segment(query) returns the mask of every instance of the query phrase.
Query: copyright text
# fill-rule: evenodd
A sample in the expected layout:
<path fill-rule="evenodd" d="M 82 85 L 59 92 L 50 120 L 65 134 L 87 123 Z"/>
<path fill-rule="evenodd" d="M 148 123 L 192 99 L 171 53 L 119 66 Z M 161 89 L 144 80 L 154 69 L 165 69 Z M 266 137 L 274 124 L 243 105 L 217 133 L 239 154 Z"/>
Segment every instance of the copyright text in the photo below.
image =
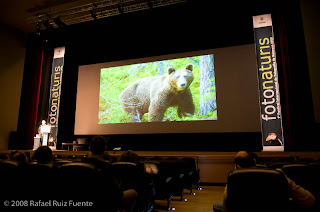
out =
<path fill-rule="evenodd" d="M 93 206 L 93 202 L 91 201 L 85 201 L 67 200 L 6 200 L 2 203 L 7 207 L 91 207 Z"/>

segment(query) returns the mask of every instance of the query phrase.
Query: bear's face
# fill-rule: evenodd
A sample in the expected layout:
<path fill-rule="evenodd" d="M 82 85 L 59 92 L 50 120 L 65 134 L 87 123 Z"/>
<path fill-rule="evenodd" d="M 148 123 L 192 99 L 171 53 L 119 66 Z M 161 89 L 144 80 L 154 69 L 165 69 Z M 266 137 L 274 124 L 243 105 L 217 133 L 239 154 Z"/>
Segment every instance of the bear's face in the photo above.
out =
<path fill-rule="evenodd" d="M 188 64 L 185 69 L 180 69 L 176 70 L 173 68 L 169 68 L 168 71 L 170 84 L 179 91 L 185 90 L 185 89 L 189 87 L 192 82 L 194 77 L 192 71 L 192 65 L 190 64 Z"/>

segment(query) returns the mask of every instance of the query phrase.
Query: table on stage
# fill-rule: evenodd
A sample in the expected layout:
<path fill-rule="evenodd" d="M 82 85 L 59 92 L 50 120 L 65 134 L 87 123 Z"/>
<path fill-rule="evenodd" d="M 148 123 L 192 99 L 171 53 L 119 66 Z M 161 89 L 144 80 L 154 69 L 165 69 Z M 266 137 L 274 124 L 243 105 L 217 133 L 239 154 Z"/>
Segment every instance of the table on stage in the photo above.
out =
<path fill-rule="evenodd" d="M 66 146 L 68 147 L 68 151 L 70 151 L 70 146 L 72 146 L 72 151 L 75 151 L 74 146 L 87 146 L 90 144 L 86 143 L 82 144 L 84 143 L 81 144 L 77 143 L 62 143 L 62 148 L 63 150 L 65 145 Z"/>

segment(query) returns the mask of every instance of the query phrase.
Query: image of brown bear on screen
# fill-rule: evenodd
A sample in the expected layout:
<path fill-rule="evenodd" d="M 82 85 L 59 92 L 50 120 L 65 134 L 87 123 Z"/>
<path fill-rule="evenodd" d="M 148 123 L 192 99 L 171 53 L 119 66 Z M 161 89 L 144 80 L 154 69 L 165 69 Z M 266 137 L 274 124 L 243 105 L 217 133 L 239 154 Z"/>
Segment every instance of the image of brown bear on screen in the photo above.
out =
<path fill-rule="evenodd" d="M 159 122 L 163 121 L 164 114 L 169 107 L 178 107 L 178 115 L 181 119 L 184 116 L 193 116 L 195 108 L 193 101 L 192 94 L 189 88 L 194 78 L 192 71 L 193 67 L 192 64 L 188 64 L 185 68 L 176 70 L 172 67 L 168 68 L 166 75 L 145 77 L 135 82 L 125 89 L 120 95 L 120 101 L 123 110 L 131 115 L 133 122 L 141 122 L 142 116 L 148 112 L 149 122 Z"/>
<path fill-rule="evenodd" d="M 216 90 L 214 68 L 214 54 L 204 55 L 164 60 L 110 67 L 101 69 L 100 74 L 99 115 L 99 124 L 141 123 L 144 122 L 175 122 L 188 121 L 211 120 L 217 120 Z"/>

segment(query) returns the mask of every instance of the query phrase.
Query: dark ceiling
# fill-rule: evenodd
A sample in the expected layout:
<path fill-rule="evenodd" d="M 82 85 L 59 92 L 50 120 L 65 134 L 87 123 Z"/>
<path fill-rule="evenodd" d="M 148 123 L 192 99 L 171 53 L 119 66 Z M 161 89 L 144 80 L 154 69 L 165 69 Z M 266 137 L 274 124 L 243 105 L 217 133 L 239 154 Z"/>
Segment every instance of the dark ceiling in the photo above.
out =
<path fill-rule="evenodd" d="M 36 24 L 27 24 L 27 19 L 34 17 L 40 14 L 43 14 L 75 7 L 82 5 L 87 4 L 94 2 L 94 0 L 0 0 L 0 23 L 1 23 L 15 29 L 28 33 L 36 31 Z"/>

